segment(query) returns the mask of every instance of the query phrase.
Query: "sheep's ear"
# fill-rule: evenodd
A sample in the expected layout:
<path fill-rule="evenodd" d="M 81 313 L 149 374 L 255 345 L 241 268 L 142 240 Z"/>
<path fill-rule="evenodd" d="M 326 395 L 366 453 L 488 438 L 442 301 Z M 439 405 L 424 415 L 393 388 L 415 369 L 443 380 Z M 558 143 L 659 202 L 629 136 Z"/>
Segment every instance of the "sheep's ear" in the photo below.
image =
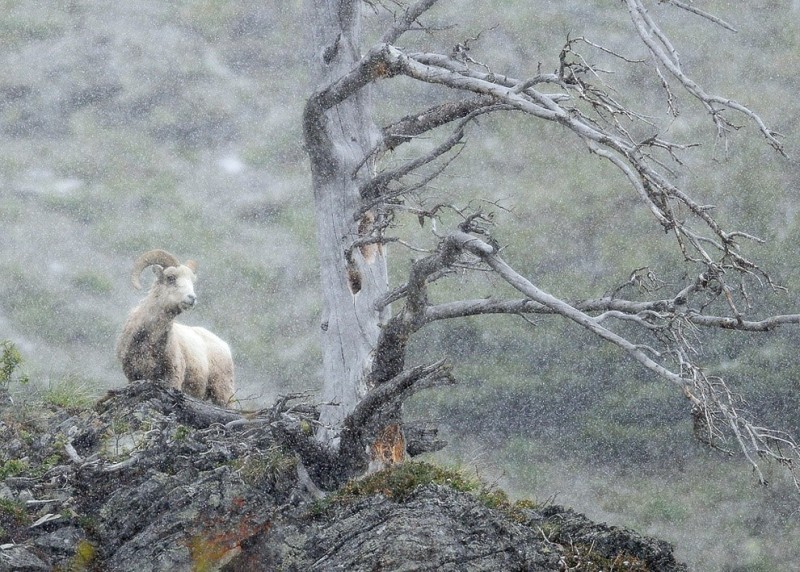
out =
<path fill-rule="evenodd" d="M 196 273 L 198 265 L 196 261 L 192 260 L 188 260 L 187 262 L 186 260 L 185 266 L 189 268 L 193 273 Z"/>
<path fill-rule="evenodd" d="M 165 268 L 160 265 L 155 265 L 155 263 L 152 267 L 153 272 L 156 276 L 157 281 L 162 281 L 164 277 L 164 269 Z"/>

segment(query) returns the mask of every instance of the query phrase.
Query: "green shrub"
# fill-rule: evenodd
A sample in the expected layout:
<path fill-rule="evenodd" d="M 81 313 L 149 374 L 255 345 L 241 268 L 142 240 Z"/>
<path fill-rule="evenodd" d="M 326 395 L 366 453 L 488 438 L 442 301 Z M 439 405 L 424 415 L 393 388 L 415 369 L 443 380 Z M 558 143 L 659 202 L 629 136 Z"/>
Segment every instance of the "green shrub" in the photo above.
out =
<path fill-rule="evenodd" d="M 25 471 L 28 467 L 27 461 L 22 459 L 10 459 L 0 464 L 0 480 L 17 475 Z"/>
<path fill-rule="evenodd" d="M 0 524 L 6 524 L 12 526 L 29 523 L 30 519 L 25 509 L 24 504 L 19 501 L 4 498 L 0 498 Z M 0 538 L 3 538 L 4 533 L 0 525 Z"/>
<path fill-rule="evenodd" d="M 27 384 L 29 380 L 27 375 L 20 370 L 23 363 L 22 355 L 13 343 L 7 340 L 3 340 L 0 344 L 0 350 L 2 350 L 2 355 L 0 355 L 0 389 L 8 390 L 11 383 L 15 381 L 22 384 Z"/>

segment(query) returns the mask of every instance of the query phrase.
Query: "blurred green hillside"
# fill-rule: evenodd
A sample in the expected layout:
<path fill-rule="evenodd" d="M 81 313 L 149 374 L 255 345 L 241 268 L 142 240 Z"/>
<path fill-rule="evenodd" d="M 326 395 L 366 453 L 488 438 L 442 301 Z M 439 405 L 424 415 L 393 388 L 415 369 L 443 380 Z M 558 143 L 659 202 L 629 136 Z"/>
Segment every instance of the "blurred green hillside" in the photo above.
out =
<path fill-rule="evenodd" d="M 0 11 L 0 339 L 12 339 L 25 358 L 32 384 L 18 391 L 46 391 L 67 383 L 94 394 L 126 383 L 113 354 L 115 335 L 139 296 L 127 281 L 133 259 L 145 249 L 160 247 L 199 261 L 198 307 L 181 319 L 209 327 L 232 345 L 237 368 L 238 398 L 245 407 L 267 403 L 280 393 L 320 388 L 319 302 L 312 202 L 299 118 L 308 90 L 302 2 L 198 1 L 115 3 L 95 1 L 44 2 L 1 0 Z M 495 476 L 514 491 L 543 499 L 551 496 L 591 515 L 678 543 L 677 555 L 698 570 L 781 571 L 784 563 L 800 561 L 800 497 L 777 469 L 770 489 L 759 489 L 742 461 L 703 448 L 692 439 L 688 407 L 681 394 L 627 361 L 618 351 L 554 319 L 543 317 L 531 324 L 517 318 L 470 319 L 434 326 L 415 341 L 414 360 L 451 355 L 462 383 L 456 391 L 426 392 L 410 405 L 410 415 L 442 420 L 453 445 L 439 457 Z M 652 6 L 681 53 L 683 66 L 711 92 L 729 96 L 756 109 L 784 139 L 788 158 L 779 157 L 745 120 L 723 145 L 701 107 L 675 90 L 682 115 L 670 120 L 663 91 L 643 67 L 585 47 L 593 63 L 615 72 L 603 80 L 618 87 L 615 96 L 650 117 L 674 139 L 702 144 L 687 156 L 679 181 L 700 203 L 716 205 L 721 221 L 768 240 L 746 248 L 789 292 L 772 294 L 752 283 L 753 315 L 798 312 L 800 169 L 800 3 L 787 0 L 734 3 L 713 0 L 701 4 L 738 28 L 735 34 L 660 2 Z M 596 297 L 624 283 L 633 269 L 649 266 L 662 281 L 675 282 L 687 271 L 671 236 L 663 234 L 621 175 L 560 129 L 499 115 L 469 126 L 466 149 L 425 198 L 430 206 L 440 202 L 497 204 L 495 235 L 510 262 L 545 289 L 566 297 Z M 498 72 L 524 76 L 555 69 L 566 37 L 584 36 L 632 59 L 645 58 L 620 1 L 509 1 L 490 9 L 483 1 L 442 2 L 429 19 L 442 32 L 404 36 L 404 46 L 445 50 L 473 36 L 470 55 Z M 799 330 L 790 328 L 765 335 L 698 331 L 708 369 L 722 372 L 747 399 L 759 419 L 800 436 Z M 447 97 L 435 88 L 420 90 L 401 80 L 379 84 L 375 89 L 376 115 L 387 122 Z M 435 291 L 442 300 L 466 292 L 483 297 L 499 288 L 487 276 L 462 276 Z M 397 229 L 407 240 L 424 247 L 434 238 L 414 220 Z M 392 247 L 393 281 L 403 281 L 403 264 L 415 254 Z M 370 33 L 376 35 L 385 13 L 378 9 Z"/>

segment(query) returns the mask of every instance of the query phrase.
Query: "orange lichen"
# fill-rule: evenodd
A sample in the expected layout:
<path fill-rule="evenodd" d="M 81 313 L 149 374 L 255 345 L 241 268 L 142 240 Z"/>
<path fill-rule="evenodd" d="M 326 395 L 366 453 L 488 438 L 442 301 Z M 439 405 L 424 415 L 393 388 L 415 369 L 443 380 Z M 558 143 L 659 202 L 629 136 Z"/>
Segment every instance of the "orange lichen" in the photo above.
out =
<path fill-rule="evenodd" d="M 192 560 L 192 571 L 197 572 L 204 572 L 217 569 L 239 554 L 241 550 L 242 543 L 255 535 L 266 532 L 271 526 L 270 522 L 263 523 L 257 522 L 252 514 L 247 514 L 237 523 L 227 521 L 214 523 L 207 526 L 200 532 L 189 538 L 187 544 Z"/>

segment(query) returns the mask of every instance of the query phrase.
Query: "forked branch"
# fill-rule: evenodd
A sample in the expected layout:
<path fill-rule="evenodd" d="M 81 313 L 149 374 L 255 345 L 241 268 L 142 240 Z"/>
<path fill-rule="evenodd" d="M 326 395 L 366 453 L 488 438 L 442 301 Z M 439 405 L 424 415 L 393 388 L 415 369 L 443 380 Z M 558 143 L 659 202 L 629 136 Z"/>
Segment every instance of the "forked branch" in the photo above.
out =
<path fill-rule="evenodd" d="M 656 60 L 666 68 L 680 83 L 685 89 L 705 106 L 718 128 L 719 136 L 723 137 L 734 125 L 722 114 L 725 109 L 735 111 L 745 116 L 755 124 L 773 148 L 785 156 L 782 144 L 777 140 L 777 133 L 768 128 L 760 116 L 745 106 L 731 99 L 709 94 L 698 84 L 684 73 L 676 50 L 666 35 L 652 18 L 641 0 L 625 0 L 631 18 L 640 37 Z M 706 13 L 695 9 L 681 2 L 671 1 L 669 2 L 683 9 L 692 11 L 729 29 L 734 29 L 725 22 Z"/>
<path fill-rule="evenodd" d="M 645 302 L 636 302 L 610 297 L 571 304 L 542 290 L 517 272 L 499 256 L 496 248 L 468 232 L 456 231 L 444 238 L 440 245 L 450 253 L 447 259 L 454 263 L 460 257 L 472 255 L 489 267 L 505 282 L 527 297 L 521 300 L 484 300 L 464 301 L 428 306 L 424 311 L 424 318 L 416 323 L 417 327 L 435 320 L 485 313 L 501 313 L 514 314 L 541 313 L 559 315 L 572 321 L 601 338 L 618 346 L 642 365 L 667 380 L 679 385 L 692 404 L 695 434 L 699 440 L 721 450 L 732 439 L 751 465 L 762 483 L 767 483 L 760 464 L 763 459 L 774 461 L 788 468 L 799 488 L 800 447 L 790 434 L 758 426 L 745 413 L 742 400 L 733 393 L 722 378 L 707 375 L 693 360 L 695 351 L 685 331 L 686 327 L 704 326 L 752 331 L 763 331 L 783 325 L 800 323 L 800 315 L 779 315 L 756 321 L 705 315 L 688 308 L 690 294 L 698 291 L 696 284 L 683 289 L 674 298 Z M 634 343 L 602 323 L 612 318 L 630 322 L 653 334 L 663 348 L 655 348 Z M 602 310 L 599 316 L 590 315 Z M 666 366 L 667 359 L 674 365 Z"/>

